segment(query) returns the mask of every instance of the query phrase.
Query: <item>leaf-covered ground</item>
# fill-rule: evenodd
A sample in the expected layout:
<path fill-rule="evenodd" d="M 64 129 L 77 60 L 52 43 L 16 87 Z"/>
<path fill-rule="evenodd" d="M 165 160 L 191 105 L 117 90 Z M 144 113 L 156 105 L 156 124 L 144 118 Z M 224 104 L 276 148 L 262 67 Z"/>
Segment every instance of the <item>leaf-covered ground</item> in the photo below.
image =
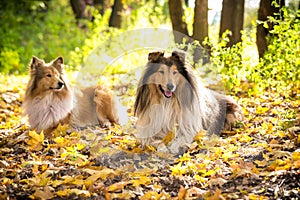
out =
<path fill-rule="evenodd" d="M 27 120 L 21 114 L 22 95 L 26 84 L 26 79 L 18 77 L 7 77 L 0 86 L 0 199 L 300 199 L 300 122 L 299 107 L 300 103 L 299 90 L 289 91 L 290 97 L 281 96 L 275 92 L 249 98 L 243 91 L 239 95 L 239 103 L 243 105 L 245 112 L 245 121 L 232 131 L 223 133 L 220 137 L 205 139 L 205 133 L 201 132 L 195 137 L 195 141 L 187 152 L 179 156 L 175 156 L 157 153 L 153 148 L 141 149 L 134 137 L 134 123 L 132 119 L 127 127 L 114 127 L 108 130 L 100 127 L 91 127 L 81 130 L 73 130 L 66 126 L 59 126 L 51 137 L 28 130 Z"/>

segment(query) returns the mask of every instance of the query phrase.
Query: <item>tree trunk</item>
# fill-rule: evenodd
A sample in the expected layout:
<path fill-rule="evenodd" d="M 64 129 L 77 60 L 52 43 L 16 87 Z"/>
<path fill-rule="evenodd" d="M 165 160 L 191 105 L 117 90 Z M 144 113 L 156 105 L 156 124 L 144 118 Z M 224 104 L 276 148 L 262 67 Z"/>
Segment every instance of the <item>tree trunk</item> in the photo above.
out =
<path fill-rule="evenodd" d="M 180 0 L 169 0 L 168 3 L 169 7 L 169 11 L 173 29 L 174 32 L 173 32 L 175 40 L 175 42 L 180 44 L 181 43 L 183 42 L 183 38 L 188 38 L 188 34 L 187 25 L 183 20 L 184 13 L 183 10 L 182 1 Z"/>
<path fill-rule="evenodd" d="M 112 27 L 121 28 L 122 19 L 122 15 L 121 14 L 123 8 L 123 4 L 122 0 L 115 0 L 114 3 L 113 8 L 112 6 L 112 11 L 109 21 L 109 26 Z"/>
<path fill-rule="evenodd" d="M 243 30 L 244 12 L 244 6 L 245 0 L 223 0 L 223 6 L 221 14 L 221 22 L 219 36 L 221 37 L 224 31 L 228 30 L 232 32 L 232 34 L 229 38 L 229 42 L 228 42 L 227 46 L 230 47 L 237 43 L 241 41 L 241 30 Z"/>
<path fill-rule="evenodd" d="M 84 11 L 86 6 L 86 2 L 83 0 L 70 0 L 70 3 L 73 11 L 75 15 L 76 19 L 84 18 L 85 17 L 84 15 Z"/>
<path fill-rule="evenodd" d="M 276 18 L 279 16 L 274 14 L 280 12 L 280 8 L 284 6 L 285 5 L 285 1 L 283 0 L 276 0 L 280 7 L 276 7 L 272 4 L 273 0 L 261 0 L 260 3 L 260 5 L 258 11 L 258 20 L 263 22 L 268 20 L 268 16 L 272 16 Z M 268 46 L 267 42 L 266 37 L 273 28 L 273 24 L 272 23 L 268 23 L 268 28 L 265 28 L 262 23 L 257 26 L 256 41 L 257 46 L 260 59 L 262 57 L 263 57 L 264 52 L 267 50 L 267 46 Z"/>
<path fill-rule="evenodd" d="M 195 0 L 194 16 L 193 33 L 193 38 L 201 43 L 202 43 L 205 37 L 208 37 L 208 0 Z"/>
<path fill-rule="evenodd" d="M 204 40 L 205 37 L 208 37 L 208 0 L 195 0 L 194 16 L 193 31 L 193 39 L 197 40 L 199 41 L 201 45 Z M 197 47 L 194 51 L 193 59 L 194 63 L 197 63 L 201 58 L 202 60 L 204 65 L 205 64 L 209 62 L 209 58 L 210 48 L 209 46 L 204 46 L 204 48 L 200 47 Z"/>
<path fill-rule="evenodd" d="M 105 0 L 94 0 L 94 4 L 97 9 L 98 9 L 100 14 L 103 15 L 104 15 L 105 9 Z"/>

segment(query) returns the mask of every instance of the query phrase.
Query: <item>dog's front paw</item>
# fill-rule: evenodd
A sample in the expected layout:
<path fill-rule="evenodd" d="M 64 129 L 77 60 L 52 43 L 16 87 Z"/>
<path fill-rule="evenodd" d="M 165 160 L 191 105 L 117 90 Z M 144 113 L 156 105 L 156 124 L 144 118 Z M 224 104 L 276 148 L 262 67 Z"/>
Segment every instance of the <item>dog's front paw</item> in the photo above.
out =
<path fill-rule="evenodd" d="M 189 148 L 187 144 L 183 142 L 179 142 L 178 140 L 176 141 L 177 140 L 173 141 L 169 147 L 169 149 L 171 153 L 176 155 L 180 155 L 187 151 Z"/>
<path fill-rule="evenodd" d="M 160 143 L 157 147 L 157 152 L 169 153 L 170 152 L 166 145 L 164 143 Z"/>
<path fill-rule="evenodd" d="M 106 128 L 110 128 L 111 126 L 111 124 L 108 120 L 107 122 L 103 122 L 102 125 L 102 126 Z"/>

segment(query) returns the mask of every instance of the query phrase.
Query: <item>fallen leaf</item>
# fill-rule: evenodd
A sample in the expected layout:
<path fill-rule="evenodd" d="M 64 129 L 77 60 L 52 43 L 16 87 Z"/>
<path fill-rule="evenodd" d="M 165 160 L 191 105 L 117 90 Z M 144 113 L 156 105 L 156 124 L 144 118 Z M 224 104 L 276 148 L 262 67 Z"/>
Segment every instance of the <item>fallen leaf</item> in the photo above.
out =
<path fill-rule="evenodd" d="M 180 200 L 184 200 L 185 199 L 185 195 L 187 191 L 181 184 L 178 194 L 178 199 Z"/>
<path fill-rule="evenodd" d="M 56 196 L 51 192 L 51 188 L 47 186 L 43 188 L 45 189 L 44 190 L 36 189 L 36 192 L 35 190 L 34 194 L 31 195 L 31 198 L 36 199 L 46 200 L 54 198 Z"/>

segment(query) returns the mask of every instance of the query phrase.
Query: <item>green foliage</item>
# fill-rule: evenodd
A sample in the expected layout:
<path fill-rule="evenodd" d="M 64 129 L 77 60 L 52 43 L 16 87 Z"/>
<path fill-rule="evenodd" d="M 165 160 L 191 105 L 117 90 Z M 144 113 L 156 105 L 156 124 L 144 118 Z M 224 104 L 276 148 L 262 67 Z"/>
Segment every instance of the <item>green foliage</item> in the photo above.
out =
<path fill-rule="evenodd" d="M 227 91 L 231 91 L 235 92 L 240 89 L 236 86 L 240 85 L 241 81 L 245 80 L 249 71 L 251 67 L 255 62 L 255 60 L 252 52 L 248 52 L 249 47 L 253 48 L 253 45 L 250 40 L 250 37 L 243 32 L 242 33 L 242 41 L 231 47 L 226 46 L 229 41 L 228 36 L 232 33 L 229 31 L 225 31 L 220 39 L 217 43 L 213 43 L 207 40 L 204 41 L 204 45 L 207 45 L 211 47 L 211 61 L 213 66 L 207 66 L 214 70 L 214 72 L 220 73 L 225 85 Z"/>
<path fill-rule="evenodd" d="M 282 11 L 284 15 L 284 19 L 280 20 L 270 17 L 268 20 L 274 24 L 274 28 L 271 32 L 270 31 L 271 35 L 268 39 L 269 43 L 268 48 L 263 57 L 257 66 L 253 68 L 249 77 L 250 80 L 258 84 L 258 88 L 262 89 L 266 89 L 277 90 L 278 92 L 282 92 L 286 90 L 294 87 L 299 88 L 300 86 L 299 80 L 300 74 L 300 49 L 299 51 L 300 43 L 299 37 L 300 33 L 300 20 L 299 22 L 300 13 L 295 13 L 284 8 Z"/>
<path fill-rule="evenodd" d="M 79 29 L 76 25 L 75 19 L 68 1 L 53 0 L 49 2 L 47 1 L 7 1 L 0 9 L 0 21 L 1 25 L 0 34 L 0 72 L 9 73 L 21 73 L 25 71 L 28 64 L 33 54 L 48 61 L 58 56 L 65 56 L 67 63 L 69 58 L 69 51 L 75 49 L 75 47 L 81 46 L 82 41 L 85 36 L 84 32 Z"/>
<path fill-rule="evenodd" d="M 212 68 L 220 73 L 228 89 L 234 92 L 236 92 L 241 89 L 237 87 L 244 81 L 249 81 L 253 83 L 251 89 L 250 87 L 246 88 L 250 94 L 253 93 L 259 93 L 266 90 L 275 90 L 278 92 L 291 91 L 292 88 L 299 88 L 300 84 L 299 80 L 300 74 L 300 49 L 300 39 L 299 41 L 300 29 L 299 20 L 300 14 L 283 8 L 284 18 L 281 20 L 270 17 L 269 20 L 263 23 L 267 26 L 268 22 L 275 24 L 270 36 L 268 38 L 269 44 L 268 48 L 263 57 L 257 62 L 255 58 L 258 57 L 250 49 L 255 49 L 254 42 L 250 39 L 255 37 L 255 32 L 250 32 L 250 35 L 242 34 L 242 42 L 230 47 L 226 47 L 228 40 L 226 36 L 229 32 L 225 32 L 219 42 L 215 43 L 207 41 L 203 44 L 207 44 L 212 47 L 211 60 L 214 66 Z"/>

